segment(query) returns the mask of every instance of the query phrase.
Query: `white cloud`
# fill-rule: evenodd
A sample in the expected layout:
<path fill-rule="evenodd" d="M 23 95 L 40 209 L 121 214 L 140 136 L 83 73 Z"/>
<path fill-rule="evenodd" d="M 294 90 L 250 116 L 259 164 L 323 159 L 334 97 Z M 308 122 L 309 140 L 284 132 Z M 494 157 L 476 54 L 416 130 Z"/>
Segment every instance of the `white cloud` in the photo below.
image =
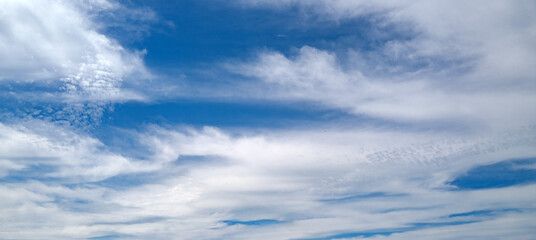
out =
<path fill-rule="evenodd" d="M 335 1 L 272 1 L 282 7 L 298 4 L 331 20 L 342 20 L 368 13 L 381 13 L 387 22 L 403 19 L 413 23 L 423 35 L 408 42 L 394 41 L 375 53 L 381 58 L 375 62 L 361 52 L 351 48 L 349 64 L 342 64 L 336 53 L 303 46 L 295 56 L 285 56 L 276 52 L 264 52 L 256 61 L 232 69 L 242 74 L 259 79 L 273 88 L 263 97 L 311 101 L 350 112 L 398 121 L 446 120 L 460 123 L 487 124 L 494 131 L 419 131 L 390 128 L 357 128 L 286 130 L 228 132 L 214 127 L 194 128 L 168 128 L 153 126 L 139 132 L 130 132 L 134 145 L 150 153 L 138 158 L 128 157 L 133 149 L 112 150 L 96 138 L 46 121 L 26 120 L 15 123 L 0 123 L 0 233 L 0 238 L 45 239 L 85 238 L 111 235 L 134 235 L 133 239 L 287 239 L 327 236 L 340 233 L 404 227 L 416 222 L 442 222 L 449 214 L 491 209 L 520 209 L 480 220 L 470 225 L 447 226 L 394 234 L 388 238 L 433 238 L 439 234 L 446 239 L 475 238 L 490 234 L 521 239 L 533 235 L 535 184 L 530 185 L 471 191 L 448 191 L 447 181 L 478 164 L 488 164 L 507 159 L 530 157 L 536 155 L 535 142 L 533 84 L 529 81 L 534 71 L 529 62 L 518 65 L 512 59 L 530 60 L 533 56 L 527 44 L 533 38 L 519 30 L 520 22 L 506 21 L 514 25 L 512 39 L 484 30 L 490 27 L 486 10 L 512 9 L 497 19 L 512 19 L 520 10 L 508 8 L 510 3 L 496 2 L 485 7 L 467 27 L 453 28 L 461 23 L 455 15 L 466 12 L 447 11 L 446 15 L 437 11 L 455 8 L 450 2 L 438 8 L 423 2 L 407 3 Z M 62 1 L 28 2 L 30 1 L 1 1 L 0 20 L 0 57 L 12 57 L 13 61 L 0 63 L 1 81 L 60 82 L 72 102 L 122 99 L 126 93 L 120 87 L 126 76 L 143 67 L 140 56 L 126 50 L 111 39 L 99 33 L 87 12 L 111 9 L 117 6 L 107 1 L 87 1 L 88 5 L 76 5 Z M 406 67 L 384 64 L 386 60 L 399 56 L 404 60 L 427 58 L 453 59 L 472 66 L 469 72 L 430 67 L 416 71 Z M 222 220 L 238 220 L 277 219 L 282 223 L 264 226 L 225 225 Z M 94 108 L 80 110 L 75 103 L 63 110 L 66 117 L 81 110 L 84 114 L 102 115 L 102 106 L 96 103 Z M 495 45 L 513 44 L 508 50 L 491 48 Z M 506 29 L 503 20 L 497 20 L 498 29 Z M 465 58 L 475 56 L 477 63 L 465 62 Z M 381 65 L 379 71 L 372 66 L 377 63 Z M 475 23 L 486 24 L 480 30 Z M 484 37 L 496 37 L 486 43 Z M 461 47 L 452 53 L 450 47 Z M 28 174 L 21 181 L 20 174 Z"/>
<path fill-rule="evenodd" d="M 152 153 L 140 159 L 131 159 L 110 151 L 96 139 L 39 121 L 0 126 L 0 157 L 18 166 L 6 172 L 8 178 L 37 164 L 54 165 L 38 175 L 56 180 L 36 178 L 28 181 L 3 182 L 0 191 L 8 197 L 0 200 L 3 209 L 8 209 L 1 220 L 3 228 L 0 237 L 10 237 L 14 231 L 23 231 L 26 238 L 45 236 L 52 239 L 75 236 L 82 238 L 118 234 L 134 235 L 139 238 L 151 236 L 156 239 L 165 239 L 181 234 L 181 239 L 199 239 L 223 237 L 237 239 L 284 239 L 328 235 L 338 232 L 403 227 L 412 222 L 437 221 L 449 214 L 484 209 L 532 208 L 534 185 L 476 191 L 445 191 L 445 182 L 476 164 L 486 164 L 510 158 L 534 156 L 534 129 L 521 129 L 516 132 L 482 135 L 397 131 L 377 129 L 333 129 L 320 132 L 312 130 L 292 131 L 271 131 L 262 133 L 230 132 L 211 127 L 199 129 L 150 127 L 141 133 L 131 132 L 132 140 Z M 228 226 L 220 221 L 230 219 L 242 220 L 277 219 L 283 223 L 258 227 L 237 225 Z M 113 185 L 93 183 L 107 178 L 129 176 L 125 186 L 118 182 Z M 387 196 L 356 198 L 352 201 L 337 199 L 383 191 Z M 77 183 L 71 186 L 62 183 Z"/>
<path fill-rule="evenodd" d="M 8 175 L 8 171 L 13 170 L 19 170 L 24 169 L 24 166 L 20 164 L 14 163 L 13 161 L 5 160 L 0 160 L 0 178 L 4 177 Z"/>
<path fill-rule="evenodd" d="M 119 204 L 143 210 L 143 214 L 164 216 L 179 222 L 192 220 L 190 224 L 179 229 L 185 239 L 193 238 L 226 237 L 240 239 L 269 239 L 278 238 L 285 239 L 326 235 L 338 232 L 403 227 L 412 222 L 437 221 L 449 214 L 488 208 L 531 208 L 532 186 L 486 190 L 478 192 L 445 192 L 445 181 L 477 164 L 484 164 L 512 157 L 526 157 L 535 153 L 530 146 L 534 141 L 532 134 L 524 130 L 489 136 L 450 136 L 441 134 L 396 132 L 390 131 L 349 129 L 345 131 L 303 132 L 274 132 L 262 134 L 232 134 L 213 128 L 172 130 L 160 128 L 154 128 L 143 135 L 155 153 L 155 159 L 178 160 L 174 163 L 188 170 L 165 181 L 122 192 L 113 197 Z M 226 227 L 220 221 L 229 219 L 247 220 L 266 219 L 275 219 L 289 222 L 263 227 L 232 226 Z M 363 195 L 372 192 L 384 192 L 393 196 L 329 202 L 319 201 L 325 199 L 336 199 L 356 195 Z M 204 157 L 192 162 L 186 158 L 191 155 Z M 463 204 L 455 199 L 465 199 Z M 203 162 L 211 159 L 209 165 Z"/>
<path fill-rule="evenodd" d="M 394 37 L 378 48 L 372 50 L 361 50 L 349 44 L 347 53 L 349 61 L 329 51 L 307 46 L 302 47 L 294 56 L 285 56 L 277 52 L 263 52 L 253 61 L 230 69 L 246 76 L 262 80 L 270 86 L 271 92 L 263 93 L 264 97 L 274 99 L 307 100 L 360 115 L 365 115 L 403 122 L 438 120 L 498 128 L 516 127 L 533 123 L 536 119 L 536 104 L 534 78 L 536 72 L 533 64 L 536 60 L 536 50 L 532 42 L 536 42 L 536 19 L 531 13 L 536 7 L 533 2 L 493 1 L 486 5 L 475 1 L 451 1 L 439 3 L 423 1 L 299 1 L 240 1 L 243 5 L 251 7 L 269 7 L 277 9 L 285 9 L 296 6 L 327 21 L 342 21 L 363 16 L 373 22 L 379 32 L 389 33 L 390 28 L 411 30 L 414 35 L 400 40 Z"/>
<path fill-rule="evenodd" d="M 410 77 L 406 75 L 385 77 L 375 76 L 366 76 L 359 71 L 359 66 L 355 69 L 344 70 L 338 63 L 334 54 L 309 47 L 302 47 L 296 57 L 289 58 L 275 52 L 268 52 L 260 55 L 257 61 L 232 70 L 248 76 L 260 79 L 269 84 L 273 85 L 275 90 L 265 92 L 265 97 L 293 100 L 308 100 L 330 107 L 339 108 L 357 115 L 361 114 L 398 121 L 420 121 L 443 120 L 465 124 L 471 123 L 497 125 L 501 126 L 510 125 L 516 126 L 533 123 L 536 118 L 536 113 L 533 109 L 536 104 L 536 100 L 532 90 L 486 88 L 478 89 L 462 89 L 453 88 L 448 78 L 454 76 L 442 77 L 441 82 L 428 76 L 418 76 Z M 456 78 L 453 82 L 460 82 Z"/>
<path fill-rule="evenodd" d="M 515 240 L 530 239 L 534 233 L 533 229 L 536 227 L 531 219 L 533 219 L 535 214 L 531 212 L 532 213 L 510 213 L 499 218 L 483 222 L 472 223 L 467 225 L 445 226 L 439 228 L 427 229 L 402 233 L 396 233 L 389 236 L 377 236 L 370 239 L 455 239 L 517 239 Z"/>
<path fill-rule="evenodd" d="M 114 40 L 104 35 L 98 31 L 101 26 L 95 22 L 91 15 L 99 12 L 112 11 L 118 8 L 117 4 L 106 1 L 87 1 L 78 4 L 70 1 L 51 0 L 47 1 L 22 1 L 9 0 L 0 2 L 0 58 L 7 60 L 0 63 L 0 81 L 19 82 L 31 82 L 59 87 L 59 93 L 63 92 L 68 101 L 88 100 L 93 101 L 113 101 L 119 99 L 135 99 L 140 97 L 130 92 L 121 90 L 121 85 L 126 77 L 132 77 L 134 73 L 140 74 L 147 74 L 142 59 L 143 52 L 133 52 L 124 48 Z"/>
<path fill-rule="evenodd" d="M 19 170 L 34 166 L 47 168 L 52 167 L 51 171 L 39 172 L 39 176 L 65 179 L 69 182 L 88 182 L 101 180 L 124 173 L 150 171 L 156 168 L 152 165 L 130 159 L 103 149 L 104 145 L 98 140 L 89 136 L 80 135 L 71 130 L 40 121 L 26 121 L 18 124 L 10 125 L 0 124 L 0 155 L 4 158 L 3 163 L 7 166 L 7 170 Z"/>

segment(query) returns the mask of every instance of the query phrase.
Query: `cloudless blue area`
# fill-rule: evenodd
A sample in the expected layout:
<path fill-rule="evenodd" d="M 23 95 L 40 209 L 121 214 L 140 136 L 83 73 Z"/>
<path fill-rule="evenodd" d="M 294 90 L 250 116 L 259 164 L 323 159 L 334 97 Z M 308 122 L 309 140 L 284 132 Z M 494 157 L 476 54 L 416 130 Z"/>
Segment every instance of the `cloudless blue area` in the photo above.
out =
<path fill-rule="evenodd" d="M 422 211 L 432 209 L 438 206 L 429 206 L 427 207 L 412 207 L 400 208 L 396 208 L 388 209 L 380 211 L 382 213 L 398 212 L 401 211 Z"/>
<path fill-rule="evenodd" d="M 375 192 L 371 193 L 354 195 L 346 197 L 339 198 L 325 199 L 319 201 L 326 202 L 338 202 L 357 201 L 363 199 L 376 198 L 397 197 L 406 196 L 406 194 L 391 193 L 379 192 Z"/>
<path fill-rule="evenodd" d="M 359 232 L 345 233 L 337 234 L 329 236 L 317 238 L 312 238 L 298 239 L 301 240 L 326 240 L 335 239 L 354 238 L 358 238 L 356 237 L 365 238 L 369 238 L 375 236 L 388 236 L 394 233 L 398 233 L 403 232 L 402 230 L 394 229 L 390 230 L 374 232 Z"/>
<path fill-rule="evenodd" d="M 407 227 L 377 230 L 373 231 L 357 232 L 352 232 L 336 234 L 323 237 L 315 238 L 303 238 L 299 240 L 326 240 L 334 239 L 357 238 L 357 237 L 364 238 L 368 238 L 376 236 L 388 236 L 395 233 L 400 233 L 419 230 L 428 228 L 459 225 L 468 224 L 476 222 L 477 221 L 459 221 L 455 222 L 439 222 L 417 223 L 412 223 Z"/>
<path fill-rule="evenodd" d="M 452 218 L 459 217 L 474 216 L 483 216 L 481 215 L 487 216 L 491 215 L 495 212 L 492 210 L 477 210 L 479 211 L 463 212 L 465 213 L 452 214 L 447 217 Z"/>
<path fill-rule="evenodd" d="M 147 218 L 143 218 L 135 220 L 130 221 L 110 222 L 98 222 L 94 224 L 103 225 L 130 225 L 148 223 L 153 223 L 167 220 L 169 218 L 161 217 L 145 217 Z"/>
<path fill-rule="evenodd" d="M 322 21 L 313 16 L 304 17 L 297 8 L 275 11 L 268 9 L 244 9 L 240 7 L 228 7 L 231 2 L 223 1 L 191 0 L 175 1 L 156 0 L 152 1 L 135 0 L 137 1 L 126 1 L 138 6 L 148 6 L 156 12 L 160 19 L 159 25 L 142 41 L 135 43 L 130 47 L 149 50 L 145 60 L 150 67 L 163 68 L 168 67 L 172 68 L 190 66 L 194 63 L 204 63 L 239 57 L 244 57 L 259 49 L 272 49 L 284 52 L 290 51 L 292 47 L 300 47 L 304 45 L 333 49 L 341 49 L 350 45 L 355 48 L 364 49 L 371 49 L 382 42 L 370 41 L 369 30 L 372 26 L 367 18 L 340 21 L 335 25 L 330 21 Z M 119 32 L 116 37 L 121 41 L 128 43 L 128 39 L 122 39 Z M 110 31 L 110 35 L 114 36 L 114 32 Z"/>
<path fill-rule="evenodd" d="M 301 108 L 283 105 L 262 103 L 256 104 L 243 104 L 228 102 L 195 101 L 191 100 L 182 99 L 175 102 L 156 103 L 150 104 L 132 102 L 116 106 L 113 112 L 108 114 L 105 124 L 120 127 L 135 127 L 145 123 L 160 124 L 187 124 L 193 126 L 218 126 L 231 127 L 235 126 L 246 127 L 280 127 L 299 124 L 343 120 L 350 119 L 356 122 L 363 121 L 368 121 L 368 119 L 359 118 L 340 111 L 315 109 L 311 107 Z"/>
<path fill-rule="evenodd" d="M 522 159 L 502 161 L 494 164 L 475 167 L 464 174 L 458 177 L 449 183 L 451 185 L 456 186 L 458 190 L 464 190 L 481 189 L 507 187 L 522 184 L 529 184 L 536 183 L 536 158 L 532 158 L 528 159 Z"/>
<path fill-rule="evenodd" d="M 109 234 L 111 235 L 106 235 L 94 237 L 88 238 L 90 240 L 96 240 L 113 239 L 120 239 L 132 237 L 130 235 L 116 234 Z"/>
<path fill-rule="evenodd" d="M 52 165 L 48 164 L 43 164 L 35 163 L 37 164 L 32 164 L 23 169 L 17 170 L 13 170 L 9 171 L 9 175 L 2 178 L 0 176 L 0 183 L 12 183 L 34 181 L 34 180 L 43 181 L 53 181 L 57 179 L 51 177 L 47 177 L 46 174 L 57 171 L 57 166 Z M 52 160 L 51 159 L 45 158 L 43 159 L 34 159 L 37 161 L 35 162 L 42 161 Z M 30 159 L 18 159 L 21 161 L 30 161 Z"/>
<path fill-rule="evenodd" d="M 447 217 L 452 218 L 461 217 L 478 216 L 492 216 L 497 215 L 502 213 L 511 212 L 518 212 L 521 210 L 517 209 L 495 209 L 491 210 L 481 210 L 466 212 L 462 213 L 452 214 Z"/>
<path fill-rule="evenodd" d="M 222 222 L 227 224 L 228 226 L 237 225 L 256 226 L 260 226 L 277 224 L 284 223 L 284 221 L 282 221 L 271 219 L 262 219 L 258 220 L 246 221 L 230 220 L 226 220 L 222 221 Z"/>
<path fill-rule="evenodd" d="M 104 180 L 92 183 L 93 184 L 104 187 L 118 190 L 122 189 L 126 189 L 132 187 L 134 187 L 146 184 L 152 184 L 157 183 L 162 180 L 170 176 L 161 172 L 157 173 L 151 172 L 146 173 L 121 174 Z"/>

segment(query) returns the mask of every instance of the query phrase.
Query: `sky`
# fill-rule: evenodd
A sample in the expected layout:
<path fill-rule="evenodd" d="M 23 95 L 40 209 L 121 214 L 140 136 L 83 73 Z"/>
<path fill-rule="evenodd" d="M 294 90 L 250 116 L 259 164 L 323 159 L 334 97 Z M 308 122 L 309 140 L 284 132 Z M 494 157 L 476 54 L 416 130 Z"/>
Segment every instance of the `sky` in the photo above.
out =
<path fill-rule="evenodd" d="M 528 0 L 373 1 L 333 0 L 75 0 L 0 0 L 0 239 L 295 239 L 499 239 L 530 240 L 536 236 L 536 17 L 536 2 Z"/>

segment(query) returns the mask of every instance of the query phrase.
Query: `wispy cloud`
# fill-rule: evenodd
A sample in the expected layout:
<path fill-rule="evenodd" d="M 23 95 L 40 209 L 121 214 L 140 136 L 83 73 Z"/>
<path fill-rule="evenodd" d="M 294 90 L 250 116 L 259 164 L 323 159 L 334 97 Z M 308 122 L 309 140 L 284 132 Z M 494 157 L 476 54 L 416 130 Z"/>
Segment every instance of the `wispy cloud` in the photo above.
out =
<path fill-rule="evenodd" d="M 16 161 L 26 167 L 39 163 L 34 160 L 20 161 L 45 157 L 42 164 L 54 166 L 43 170 L 41 178 L 9 178 L 25 168 L 12 168 L 2 184 L 2 191 L 11 197 L 2 200 L 2 205 L 9 208 L 10 224 L 3 225 L 7 232 L 22 229 L 18 224 L 27 223 L 28 228 L 51 216 L 66 220 L 48 222 L 49 229 L 58 229 L 50 238 L 69 236 L 78 228 L 77 236 L 94 237 L 112 235 L 165 238 L 180 232 L 185 239 L 224 236 L 231 238 L 314 238 L 346 232 L 357 232 L 374 229 L 406 229 L 410 223 L 444 221 L 443 217 L 479 209 L 523 209 L 512 214 L 531 215 L 533 185 L 474 191 L 451 191 L 451 187 L 446 185 L 453 175 L 460 174 L 477 162 L 486 163 L 502 160 L 502 155 L 515 153 L 521 156 L 534 154 L 532 133 L 526 132 L 515 135 L 522 144 L 508 145 L 511 141 L 504 142 L 504 136 L 489 136 L 480 141 L 481 136 L 453 137 L 423 133 L 417 137 L 414 133 L 355 129 L 342 132 L 288 131 L 255 134 L 246 132 L 233 134 L 211 127 L 200 129 L 151 127 L 144 131 L 131 135 L 152 154 L 142 159 L 130 159 L 109 151 L 96 140 L 60 128 L 36 127 L 32 129 L 4 125 L 2 145 L 7 147 L 1 153 L 7 161 Z M 131 173 L 131 181 L 137 177 L 145 178 L 139 173 L 152 173 L 161 177 L 154 181 L 147 181 L 115 188 L 99 181 Z M 411 231 L 445 228 L 449 224 L 438 226 L 411 226 Z M 37 229 L 27 230 L 25 236 L 30 237 L 51 233 Z M 25 209 L 32 209 L 32 219 Z M 58 133 L 62 133 L 61 138 L 52 137 Z M 201 156 L 191 160 L 187 156 Z M 208 165 L 204 159 L 213 159 Z M 465 199 L 463 203 L 453 199 Z M 20 216 L 15 222 L 13 216 Z"/>
<path fill-rule="evenodd" d="M 527 239 L 535 234 L 536 187 L 533 175 L 536 138 L 535 57 L 535 4 L 531 2 L 492 1 L 486 4 L 469 1 L 432 2 L 259 0 L 234 2 L 231 7 L 241 6 L 240 12 L 261 8 L 276 12 L 297 11 L 301 21 L 293 29 L 310 29 L 321 22 L 335 28 L 345 21 L 364 21 L 371 32 L 362 36 L 372 43 L 365 47 L 354 46 L 354 38 L 319 39 L 323 44 L 297 44 L 284 49 L 261 49 L 251 58 L 228 58 L 202 70 L 207 79 L 188 82 L 192 90 L 168 79 L 138 85 L 137 81 L 152 77 L 143 60 L 145 52 L 126 48 L 113 36 L 127 31 L 133 38 L 146 36 L 150 23 L 159 17 L 149 8 L 132 9 L 115 1 L 99 0 L 70 1 L 54 0 L 38 2 L 8 0 L 0 2 L 0 57 L 9 61 L 0 61 L 0 99 L 5 99 L 0 115 L 0 239 L 316 239 L 487 239 L 491 236 L 502 239 Z M 336 126 L 332 123 L 272 128 L 243 125 L 233 128 L 176 123 L 157 124 L 150 118 L 139 118 L 140 124 L 121 128 L 109 126 L 100 132 L 89 131 L 84 127 L 99 121 L 114 104 L 129 100 L 154 100 L 159 98 L 156 88 L 162 88 L 169 99 L 184 93 L 193 98 L 225 99 L 245 105 L 260 99 L 262 104 L 283 103 L 332 110 L 349 119 Z M 207 116 L 245 122 L 241 117 L 253 113 L 253 106 L 236 115 L 232 112 Z M 288 112 L 260 115 L 268 122 Z M 152 111 L 173 111 L 178 105 Z M 369 122 L 362 124 L 360 115 Z M 205 107 L 209 111 L 220 106 Z"/>
<path fill-rule="evenodd" d="M 346 53 L 342 54 L 309 46 L 302 46 L 297 53 L 287 55 L 274 51 L 264 51 L 254 60 L 237 67 L 234 62 L 230 70 L 265 83 L 263 96 L 271 99 L 304 100 L 354 113 L 397 121 L 446 121 L 451 123 L 485 125 L 502 128 L 508 125 L 518 126 L 530 124 L 536 119 L 533 77 L 536 73 L 530 63 L 534 61 L 536 49 L 530 43 L 536 41 L 530 29 L 534 29 L 535 19 L 527 15 L 529 10 L 536 8 L 533 3 L 512 4 L 502 1 L 495 1 L 483 6 L 476 2 L 452 2 L 438 4 L 425 2 L 411 2 L 293 1 L 246 1 L 241 4 L 251 7 L 288 8 L 297 7 L 326 21 L 341 21 L 361 17 L 374 22 L 379 30 L 386 34 L 397 29 L 408 29 L 415 34 L 409 37 L 380 41 L 378 45 L 368 50 L 362 50 L 348 43 Z M 315 27 L 312 19 L 310 27 Z M 389 24 L 390 28 L 382 27 Z M 371 41 L 375 40 L 372 34 Z"/>

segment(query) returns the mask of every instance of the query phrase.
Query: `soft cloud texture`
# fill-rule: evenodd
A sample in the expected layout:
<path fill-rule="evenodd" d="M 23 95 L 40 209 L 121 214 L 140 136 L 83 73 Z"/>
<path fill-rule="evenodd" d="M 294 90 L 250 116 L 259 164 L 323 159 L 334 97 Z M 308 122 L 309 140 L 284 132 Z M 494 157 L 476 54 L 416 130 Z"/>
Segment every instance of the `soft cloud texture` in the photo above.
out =
<path fill-rule="evenodd" d="M 460 221 L 445 216 L 476 210 L 499 209 L 496 217 L 491 220 L 466 217 L 462 221 L 477 221 L 501 230 L 500 221 L 516 215 L 515 222 L 533 215 L 534 185 L 475 191 L 450 191 L 446 181 L 477 163 L 484 164 L 502 160 L 506 157 L 524 157 L 534 155 L 534 130 L 524 129 L 518 132 L 485 137 L 481 136 L 451 137 L 447 135 L 427 133 L 418 134 L 368 129 L 358 129 L 347 131 L 307 132 L 276 132 L 260 134 L 241 133 L 236 135 L 211 127 L 200 129 L 185 128 L 169 129 L 153 126 L 143 132 L 130 134 L 150 153 L 143 159 L 131 159 L 110 151 L 97 140 L 40 122 L 34 122 L 27 127 L 2 125 L 1 153 L 4 165 L 19 164 L 10 168 L 1 188 L 7 198 L 1 199 L 0 204 L 9 211 L 4 215 L 2 237 L 9 237 L 13 231 L 23 231 L 25 238 L 41 237 L 56 238 L 71 237 L 84 238 L 110 235 L 164 238 L 192 239 L 223 236 L 236 239 L 303 238 L 334 235 L 338 233 L 404 228 L 413 223 Z M 244 221 L 263 219 L 276 219 L 279 223 L 255 227 L 239 224 L 227 226 L 224 222 L 232 219 Z M 8 181 L 25 173 L 27 181 Z M 458 231 L 472 231 L 461 226 L 450 226 Z M 48 230 L 42 228 L 44 219 L 56 219 L 47 223 Z M 521 209 L 512 212 L 501 213 L 500 209 Z M 37 130 L 45 126 L 49 131 Z M 461 203 L 452 199 L 464 199 Z"/>
<path fill-rule="evenodd" d="M 9 90 L 0 95 L 8 107 L 15 103 L 30 106 L 10 111 L 21 117 L 30 116 L 88 128 L 99 124 L 105 112 L 112 108 L 113 103 L 131 100 L 144 100 L 144 95 L 135 87 L 139 82 L 152 78 L 143 61 L 145 50 L 139 51 L 127 49 L 120 45 L 118 41 L 104 34 L 109 26 L 101 20 L 113 22 L 128 31 L 135 31 L 135 27 L 118 20 L 120 18 L 130 19 L 137 18 L 140 28 L 145 28 L 145 22 L 154 21 L 154 12 L 131 9 L 113 1 L 68 1 L 54 0 L 37 2 L 8 0 L 0 2 L 0 58 L 5 60 L 0 63 L 0 83 L 2 87 Z"/>
<path fill-rule="evenodd" d="M 353 18 L 366 17 L 375 24 L 376 28 L 371 30 L 385 34 L 398 29 L 405 29 L 414 33 L 412 37 L 399 39 L 393 38 L 370 50 L 355 49 L 350 45 L 345 56 L 338 56 L 333 52 L 306 46 L 301 47 L 296 53 L 288 56 L 272 51 L 262 52 L 255 61 L 231 69 L 246 76 L 259 79 L 275 88 L 267 97 L 311 101 L 329 107 L 338 108 L 352 113 L 405 122 L 420 121 L 463 121 L 499 127 L 532 124 L 536 118 L 534 90 L 535 62 L 536 50 L 531 42 L 535 42 L 536 18 L 531 14 L 536 8 L 535 3 L 528 1 L 516 2 L 492 1 L 485 5 L 475 1 L 451 1 L 439 3 L 419 1 L 242 1 L 241 5 L 249 7 L 268 7 L 276 9 L 285 9 L 295 6 L 304 10 L 306 17 L 313 28 L 315 21 L 346 21 Z M 382 37 L 375 37 L 371 32 L 371 40 Z"/>
<path fill-rule="evenodd" d="M 114 40 L 104 35 L 98 31 L 99 25 L 94 22 L 91 14 L 108 11 L 114 11 L 119 5 L 105 1 L 87 1 L 83 3 L 76 3 L 68 1 L 14 1 L 8 0 L 1 3 L 0 13 L 2 17 L 0 21 L 0 58 L 7 60 L 0 63 L 0 80 L 17 83 L 31 82 L 37 85 L 45 84 L 56 88 L 56 94 L 63 94 L 66 101 L 113 101 L 119 99 L 140 98 L 132 93 L 120 90 L 121 84 L 125 79 L 135 73 L 147 74 L 142 60 L 143 52 L 135 52 L 125 49 Z"/>
<path fill-rule="evenodd" d="M 4 157 L 2 162 L 7 171 L 13 170 L 30 171 L 26 174 L 38 174 L 33 177 L 44 178 L 59 178 L 64 179 L 68 182 L 79 182 L 96 181 L 104 179 L 123 173 L 150 170 L 150 166 L 139 162 L 133 161 L 120 155 L 109 152 L 103 149 L 104 145 L 98 140 L 88 136 L 80 135 L 68 129 L 59 127 L 47 122 L 34 120 L 12 125 L 0 124 L 0 140 L 3 144 L 0 148 L 0 156 Z M 35 167 L 37 172 L 32 173 L 31 167 Z"/>
<path fill-rule="evenodd" d="M 261 54 L 256 62 L 244 65 L 239 69 L 232 69 L 248 76 L 258 78 L 271 85 L 276 89 L 271 92 L 265 92 L 268 96 L 290 100 L 309 100 L 330 107 L 339 108 L 357 115 L 362 114 L 397 121 L 463 121 L 457 123 L 466 124 L 471 121 L 479 124 L 506 125 L 520 125 L 533 123 L 536 116 L 533 106 L 536 106 L 536 99 L 529 89 L 486 87 L 475 89 L 452 88 L 452 83 L 448 78 L 456 78 L 452 82 L 459 82 L 463 79 L 473 80 L 465 76 L 413 74 L 407 73 L 388 76 L 368 76 L 363 74 L 357 65 L 355 69 L 344 69 L 339 65 L 335 54 L 309 47 L 303 47 L 295 57 L 286 57 L 280 53 L 270 52 Z"/>
<path fill-rule="evenodd" d="M 536 153 L 536 111 L 534 54 L 535 4 L 531 2 L 492 1 L 486 4 L 469 1 L 324 1 L 278 0 L 236 1 L 240 6 L 284 11 L 299 9 L 304 20 L 300 28 L 314 28 L 314 22 L 328 22 L 334 26 L 342 22 L 358 19 L 372 23 L 370 40 L 380 42 L 369 50 L 347 44 L 342 51 L 307 45 L 289 46 L 291 54 L 265 49 L 252 59 L 225 62 L 224 75 L 209 73 L 228 81 L 229 76 L 247 79 L 248 88 L 233 81 L 220 90 L 220 82 L 200 81 L 191 96 L 217 99 L 224 93 L 238 103 L 251 104 L 251 98 L 283 102 L 290 105 L 305 102 L 349 113 L 339 126 L 329 123 L 274 128 L 199 126 L 176 126 L 182 123 L 157 124 L 150 122 L 86 131 L 83 125 L 104 117 L 111 104 L 133 99 L 144 99 L 136 90 L 123 87 L 148 75 L 142 60 L 143 52 L 126 49 L 106 33 L 107 24 L 99 20 L 132 14 L 133 18 L 144 20 L 157 18 L 149 9 L 131 11 L 117 2 L 102 0 L 78 1 L 47 0 L 38 2 L 7 0 L 0 2 L 0 58 L 10 60 L 0 62 L 0 81 L 16 110 L 31 112 L 21 117 L 12 112 L 1 113 L 0 131 L 0 239 L 358 239 L 366 237 L 377 239 L 527 239 L 535 235 L 536 186 L 533 181 L 521 181 L 503 186 L 471 189 L 456 185 L 454 181 L 472 169 L 514 159 L 530 159 L 519 169 L 532 170 Z M 139 29 L 126 27 L 136 38 L 148 31 L 145 25 Z M 394 37 L 403 29 L 410 37 Z M 177 87 L 166 86 L 166 91 L 174 91 Z M 26 110 L 26 101 L 35 104 Z M 59 107 L 48 102 L 61 102 Z"/>

